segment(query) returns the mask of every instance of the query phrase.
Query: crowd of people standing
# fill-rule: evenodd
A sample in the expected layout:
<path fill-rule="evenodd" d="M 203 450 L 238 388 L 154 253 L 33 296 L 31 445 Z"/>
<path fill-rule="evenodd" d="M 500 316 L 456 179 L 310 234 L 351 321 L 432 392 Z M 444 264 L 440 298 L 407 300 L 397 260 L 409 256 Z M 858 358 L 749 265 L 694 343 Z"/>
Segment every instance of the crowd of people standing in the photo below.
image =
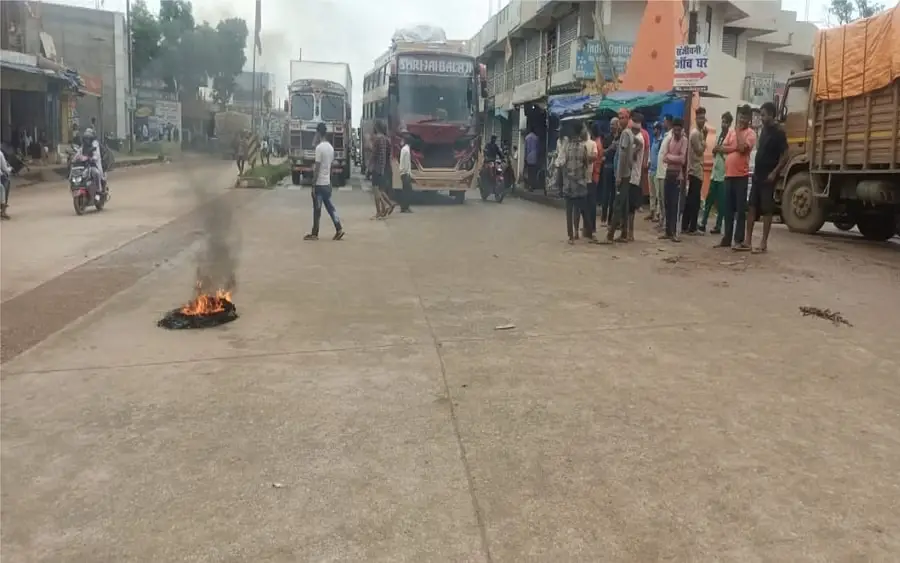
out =
<path fill-rule="evenodd" d="M 696 108 L 690 131 L 686 133 L 683 120 L 667 115 L 661 121 L 645 127 L 642 113 L 622 109 L 609 123 L 609 133 L 602 136 L 596 128 L 590 131 L 578 122 L 569 136 L 561 140 L 555 161 L 556 183 L 561 197 L 565 198 L 568 241 L 571 245 L 582 236 L 590 242 L 599 244 L 626 243 L 634 240 L 635 217 L 644 200 L 644 185 L 648 189 L 650 207 L 646 219 L 654 223 L 661 239 L 680 243 L 680 235 L 705 235 L 712 206 L 717 208 L 716 223 L 710 234 L 723 235 L 717 246 L 736 250 L 766 252 L 775 204 L 775 182 L 787 162 L 787 142 L 784 132 L 775 122 L 775 104 L 767 103 L 761 107 L 762 128 L 759 140 L 751 124 L 751 107 L 738 107 L 737 125 L 730 111 L 724 113 L 712 152 L 713 164 L 706 200 L 702 199 L 708 133 L 705 108 Z M 758 218 L 763 220 L 763 234 L 760 247 L 752 249 L 753 226 Z M 597 238 L 599 209 L 599 227 L 606 227 L 605 237 Z M 755 162 L 751 168 L 751 156 L 755 148 Z"/>

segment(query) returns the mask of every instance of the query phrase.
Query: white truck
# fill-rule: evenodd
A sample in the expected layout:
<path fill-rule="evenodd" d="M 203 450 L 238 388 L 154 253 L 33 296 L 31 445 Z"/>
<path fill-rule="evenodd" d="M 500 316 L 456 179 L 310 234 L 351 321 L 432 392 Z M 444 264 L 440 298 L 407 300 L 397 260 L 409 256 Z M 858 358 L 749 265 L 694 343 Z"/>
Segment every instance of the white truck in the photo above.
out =
<path fill-rule="evenodd" d="M 291 163 L 293 183 L 298 186 L 305 177 L 311 179 L 314 166 L 316 129 L 319 123 L 325 123 L 327 131 L 326 136 L 334 147 L 335 157 L 331 173 L 333 186 L 343 186 L 350 177 L 351 165 L 349 154 L 351 129 L 352 80 L 349 64 L 343 63 L 292 60 L 290 68 L 288 139 L 287 151 Z"/>

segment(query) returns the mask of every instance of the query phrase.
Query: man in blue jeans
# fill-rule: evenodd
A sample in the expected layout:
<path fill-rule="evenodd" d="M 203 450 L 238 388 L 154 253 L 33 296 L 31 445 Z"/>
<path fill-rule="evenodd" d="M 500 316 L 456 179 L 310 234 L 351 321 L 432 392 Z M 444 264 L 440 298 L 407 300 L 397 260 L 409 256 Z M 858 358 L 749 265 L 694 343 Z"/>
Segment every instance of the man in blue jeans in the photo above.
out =
<path fill-rule="evenodd" d="M 333 147 L 326 137 L 327 129 L 325 123 L 318 123 L 317 128 L 318 143 L 315 150 L 314 183 L 312 192 L 313 208 L 313 224 L 311 232 L 305 236 L 303 240 L 312 241 L 318 240 L 319 229 L 322 206 L 324 206 L 330 216 L 335 228 L 334 240 L 342 240 L 344 233 L 337 212 L 331 200 L 332 191 L 331 182 L 331 168 L 334 158 L 334 151 Z"/>

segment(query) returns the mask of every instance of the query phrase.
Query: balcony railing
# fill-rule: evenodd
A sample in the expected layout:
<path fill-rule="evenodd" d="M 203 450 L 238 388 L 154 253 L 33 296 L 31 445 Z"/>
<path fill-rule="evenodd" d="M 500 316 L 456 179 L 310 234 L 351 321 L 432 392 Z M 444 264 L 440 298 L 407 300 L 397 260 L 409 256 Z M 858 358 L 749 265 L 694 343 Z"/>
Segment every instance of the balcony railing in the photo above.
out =
<path fill-rule="evenodd" d="M 536 81 L 546 79 L 548 63 L 551 73 L 563 72 L 572 68 L 572 51 L 575 47 L 575 40 L 571 40 L 541 55 L 529 58 L 500 73 L 488 74 L 488 92 L 492 97 L 515 89 L 516 87 Z"/>

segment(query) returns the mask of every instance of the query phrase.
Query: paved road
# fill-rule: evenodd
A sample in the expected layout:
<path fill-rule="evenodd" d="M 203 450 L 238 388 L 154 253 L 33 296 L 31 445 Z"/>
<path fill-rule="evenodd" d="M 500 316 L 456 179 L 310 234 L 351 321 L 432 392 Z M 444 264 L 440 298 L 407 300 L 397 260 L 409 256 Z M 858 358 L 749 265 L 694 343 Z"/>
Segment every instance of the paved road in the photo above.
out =
<path fill-rule="evenodd" d="M 526 202 L 419 205 L 413 214 L 372 222 L 369 195 L 359 190 L 335 194 L 348 234 L 342 241 L 301 242 L 310 218 L 307 192 L 231 190 L 224 198 L 237 210 L 227 232 L 240 235 L 237 304 L 242 318 L 220 329 L 185 333 L 163 331 L 154 325 L 161 314 L 189 296 L 202 239 L 191 216 L 79 268 L 85 280 L 95 268 L 132 276 L 90 313 L 4 362 L 2 401 L 2 556 L 4 561 L 411 561 L 891 561 L 900 554 L 900 359 L 896 343 L 900 325 L 900 256 L 893 245 L 871 245 L 841 237 L 798 237 L 778 231 L 767 256 L 743 256 L 711 249 L 708 237 L 665 246 L 644 230 L 633 245 L 610 248 L 565 245 L 561 211 Z M 800 315 L 798 305 L 840 310 L 852 328 Z M 4 302 L 3 321 L 26 310 L 11 306 L 37 289 Z M 43 300 L 34 300 L 30 309 L 48 314 Z"/>

